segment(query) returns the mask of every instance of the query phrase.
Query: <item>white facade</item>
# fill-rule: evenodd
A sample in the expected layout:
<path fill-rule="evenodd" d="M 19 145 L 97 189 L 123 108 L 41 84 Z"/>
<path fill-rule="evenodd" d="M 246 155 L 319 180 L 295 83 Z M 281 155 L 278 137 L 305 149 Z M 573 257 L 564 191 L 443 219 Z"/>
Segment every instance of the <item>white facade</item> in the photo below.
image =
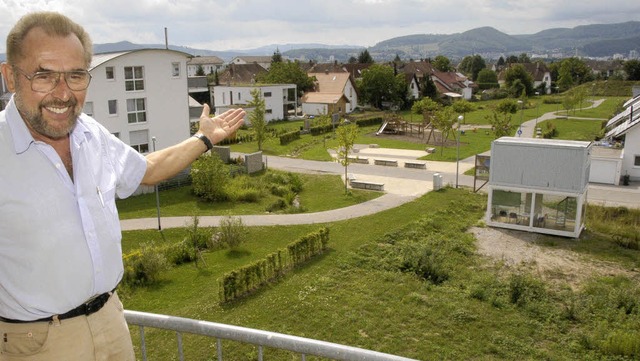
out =
<path fill-rule="evenodd" d="M 218 57 L 212 56 L 205 56 L 201 57 L 195 57 L 188 60 L 187 65 L 187 77 L 195 77 L 199 67 L 202 67 L 205 75 L 214 73 L 217 71 L 222 71 L 225 67 L 224 61 Z"/>
<path fill-rule="evenodd" d="M 492 142 L 490 166 L 490 176 L 488 188 L 488 204 L 485 223 L 490 226 L 578 238 L 584 226 L 584 212 L 586 208 L 587 193 L 590 168 L 592 143 L 588 142 L 527 138 L 503 137 Z"/>
<path fill-rule="evenodd" d="M 624 147 L 622 158 L 621 177 L 628 176 L 631 181 L 640 181 L 640 95 L 636 95 L 624 104 L 625 109 L 609 120 L 606 126 L 607 130 L 606 138 L 612 143 L 619 141 L 623 141 Z"/>
<path fill-rule="evenodd" d="M 240 85 L 228 86 L 221 85 L 213 87 L 216 114 L 220 114 L 228 109 L 239 107 L 243 107 L 249 113 L 251 110 L 245 106 L 254 99 L 250 92 L 255 89 L 260 89 L 263 98 L 265 102 L 265 117 L 266 121 L 281 120 L 296 114 L 287 114 L 287 109 L 291 108 L 294 109 L 297 102 L 296 96 L 298 87 L 294 84 L 276 84 L 274 85 L 248 85 L 244 86 Z"/>
<path fill-rule="evenodd" d="M 168 147 L 182 141 L 190 136 L 189 109 L 186 65 L 188 54 L 171 50 L 157 49 L 145 49 L 118 53 L 104 54 L 96 54 L 90 68 L 92 80 L 86 99 L 84 110 L 122 140 L 142 153 Z"/>

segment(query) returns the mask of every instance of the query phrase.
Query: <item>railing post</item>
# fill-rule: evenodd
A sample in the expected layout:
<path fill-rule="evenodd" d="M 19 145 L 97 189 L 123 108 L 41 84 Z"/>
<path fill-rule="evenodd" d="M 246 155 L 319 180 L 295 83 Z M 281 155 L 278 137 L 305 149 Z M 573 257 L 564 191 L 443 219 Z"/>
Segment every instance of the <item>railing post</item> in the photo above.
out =
<path fill-rule="evenodd" d="M 218 361 L 223 361 L 222 348 L 221 338 L 217 338 L 217 351 Z"/>
<path fill-rule="evenodd" d="M 147 361 L 146 348 L 145 335 L 144 330 L 144 326 L 139 326 L 140 335 L 141 343 L 141 349 L 142 357 L 143 361 Z"/>
<path fill-rule="evenodd" d="M 180 361 L 184 361 L 183 347 L 182 344 L 182 335 L 180 332 L 176 332 L 177 338 L 178 347 L 179 359 Z"/>

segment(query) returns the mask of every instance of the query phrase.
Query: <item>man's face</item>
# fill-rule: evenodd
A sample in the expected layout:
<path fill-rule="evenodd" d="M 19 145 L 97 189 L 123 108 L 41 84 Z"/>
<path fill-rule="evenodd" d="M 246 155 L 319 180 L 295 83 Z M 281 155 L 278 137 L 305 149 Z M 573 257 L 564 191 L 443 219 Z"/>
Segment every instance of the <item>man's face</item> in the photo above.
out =
<path fill-rule="evenodd" d="M 17 67 L 29 76 L 39 71 L 62 71 L 85 70 L 88 65 L 84 60 L 84 50 L 78 38 L 74 35 L 63 37 L 47 35 L 41 28 L 34 28 L 27 35 L 23 43 L 23 57 L 15 64 L 3 64 L 3 74 L 8 83 L 9 90 L 15 92 L 15 99 L 17 108 L 30 129 L 41 135 L 51 139 L 59 139 L 65 137 L 73 128 L 82 109 L 86 95 L 86 89 L 81 91 L 73 91 L 68 87 L 63 74 L 54 89 L 45 93 L 32 91 L 30 80 L 13 67 Z"/>

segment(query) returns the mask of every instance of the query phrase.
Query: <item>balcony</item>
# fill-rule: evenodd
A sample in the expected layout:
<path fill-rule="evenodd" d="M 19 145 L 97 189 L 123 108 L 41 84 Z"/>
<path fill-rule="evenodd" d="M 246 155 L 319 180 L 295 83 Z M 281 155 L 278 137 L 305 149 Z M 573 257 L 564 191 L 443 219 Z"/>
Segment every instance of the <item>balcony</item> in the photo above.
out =
<path fill-rule="evenodd" d="M 138 326 L 140 334 L 142 361 L 147 361 L 145 337 L 145 328 L 153 328 L 176 331 L 178 360 L 184 360 L 182 337 L 184 333 L 199 335 L 216 339 L 217 361 L 224 361 L 224 351 L 222 347 L 222 340 L 228 340 L 255 345 L 257 349 L 257 361 L 263 361 L 265 348 L 285 350 L 300 355 L 301 360 L 306 360 L 306 356 L 319 356 L 334 360 L 355 361 L 417 361 L 416 360 L 359 348 L 283 334 L 241 327 L 177 317 L 135 311 L 125 310 L 125 316 L 128 324 Z"/>

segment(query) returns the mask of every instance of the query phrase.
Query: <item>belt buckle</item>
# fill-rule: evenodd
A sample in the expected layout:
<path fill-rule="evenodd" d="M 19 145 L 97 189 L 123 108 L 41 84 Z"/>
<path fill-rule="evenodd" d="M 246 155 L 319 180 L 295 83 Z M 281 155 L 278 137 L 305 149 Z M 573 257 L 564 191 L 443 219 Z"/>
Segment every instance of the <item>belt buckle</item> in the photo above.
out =
<path fill-rule="evenodd" d="M 105 293 L 98 296 L 90 300 L 84 304 L 85 311 L 85 315 L 89 315 L 96 312 L 97 311 L 106 303 L 105 297 L 109 297 L 110 295 L 109 293 Z"/>

